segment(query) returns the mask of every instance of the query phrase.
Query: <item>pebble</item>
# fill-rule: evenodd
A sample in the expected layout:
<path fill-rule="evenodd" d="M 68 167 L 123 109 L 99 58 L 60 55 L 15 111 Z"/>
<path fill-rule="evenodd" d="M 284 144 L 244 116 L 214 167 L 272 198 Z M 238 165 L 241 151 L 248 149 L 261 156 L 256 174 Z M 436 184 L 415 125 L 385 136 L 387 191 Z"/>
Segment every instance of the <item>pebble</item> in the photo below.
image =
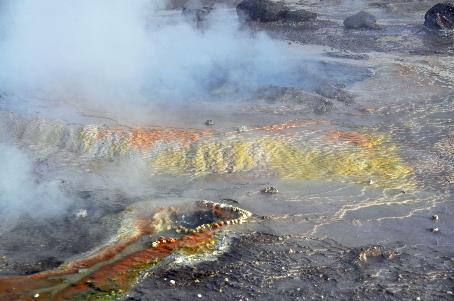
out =
<path fill-rule="evenodd" d="M 439 220 L 439 216 L 438 215 L 434 215 L 433 214 L 432 219 L 434 222 Z"/>
<path fill-rule="evenodd" d="M 272 186 L 268 187 L 267 187 L 263 189 L 262 190 L 263 193 L 274 194 L 278 193 L 279 192 L 278 189 Z"/>
<path fill-rule="evenodd" d="M 170 281 L 170 285 L 172 285 L 172 286 L 176 284 L 175 280 L 170 280 L 169 283 Z"/>
<path fill-rule="evenodd" d="M 38 293 L 37 292 L 34 296 L 34 298 L 39 298 L 40 294 Z"/>
<path fill-rule="evenodd" d="M 77 218 L 83 218 L 87 217 L 88 213 L 86 209 L 81 209 L 75 214 Z"/>
<path fill-rule="evenodd" d="M 432 228 L 432 232 L 434 233 L 438 233 L 439 232 L 439 228 Z"/>
<path fill-rule="evenodd" d="M 198 299 L 199 298 L 202 298 L 202 294 L 197 294 Z"/>
<path fill-rule="evenodd" d="M 214 124 L 213 120 L 209 120 L 211 119 L 207 120 L 206 119 L 205 125 L 210 126 L 214 125 Z"/>

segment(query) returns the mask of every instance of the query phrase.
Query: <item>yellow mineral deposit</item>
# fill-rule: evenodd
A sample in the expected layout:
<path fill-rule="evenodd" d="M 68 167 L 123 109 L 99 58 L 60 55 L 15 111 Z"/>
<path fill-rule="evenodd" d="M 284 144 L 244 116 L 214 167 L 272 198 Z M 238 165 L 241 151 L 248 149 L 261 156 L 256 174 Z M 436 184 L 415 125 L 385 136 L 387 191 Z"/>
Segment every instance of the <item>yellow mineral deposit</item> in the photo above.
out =
<path fill-rule="evenodd" d="M 162 128 L 138 128 L 134 129 L 122 128 L 103 128 L 87 126 L 80 132 L 84 152 L 95 152 L 107 157 L 117 155 L 125 154 L 131 151 L 150 151 L 160 142 L 164 145 L 151 160 L 152 172 L 199 176 L 213 173 L 217 174 L 253 171 L 276 175 L 282 178 L 305 180 L 321 179 L 352 182 L 387 188 L 411 189 L 413 185 L 411 179 L 412 169 L 400 158 L 397 149 L 381 134 L 351 131 L 322 131 L 319 140 L 295 142 L 291 135 L 287 135 L 282 131 L 299 128 L 309 125 L 324 123 L 321 121 L 290 121 L 283 123 L 254 128 L 243 134 L 229 132 L 215 136 L 213 132 L 192 129 Z"/>
<path fill-rule="evenodd" d="M 151 166 L 154 172 L 193 175 L 199 176 L 214 173 L 229 173 L 255 170 L 276 174 L 282 178 L 305 180 L 318 179 L 348 181 L 358 183 L 367 183 L 386 188 L 404 188 L 409 189 L 413 187 L 411 178 L 412 170 L 399 156 L 395 147 L 385 142 L 383 136 L 348 134 L 335 134 L 337 138 L 328 145 L 299 145 L 283 137 L 266 137 L 226 139 L 222 141 L 214 141 L 195 143 L 185 147 L 170 148 L 161 152 L 151 162 Z"/>
<path fill-rule="evenodd" d="M 188 147 L 184 148 L 171 148 L 160 153 L 152 162 L 152 167 L 159 172 L 168 172 L 182 174 L 202 175 L 210 173 L 224 173 L 244 171 L 248 171 L 261 165 L 265 155 L 263 145 L 266 141 L 256 140 L 236 140 L 213 141 L 196 144 L 192 144 Z"/>

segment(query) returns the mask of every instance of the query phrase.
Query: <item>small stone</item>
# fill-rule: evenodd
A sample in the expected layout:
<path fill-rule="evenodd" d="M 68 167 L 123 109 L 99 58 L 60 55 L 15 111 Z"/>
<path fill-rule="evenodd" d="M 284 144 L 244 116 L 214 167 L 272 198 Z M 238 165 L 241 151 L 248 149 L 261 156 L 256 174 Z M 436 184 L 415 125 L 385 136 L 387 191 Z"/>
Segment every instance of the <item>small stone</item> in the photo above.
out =
<path fill-rule="evenodd" d="M 438 215 L 434 215 L 433 214 L 432 219 L 434 222 L 439 220 L 439 216 Z"/>
<path fill-rule="evenodd" d="M 418 296 L 417 298 L 416 296 L 416 300 L 419 301 L 421 300 L 421 297 Z"/>
<path fill-rule="evenodd" d="M 238 132 L 242 133 L 240 132 L 246 132 L 248 129 L 248 127 L 244 125 L 243 125 L 238 128 Z"/>
<path fill-rule="evenodd" d="M 34 296 L 34 298 L 39 298 L 40 294 L 38 293 L 37 292 Z"/>
<path fill-rule="evenodd" d="M 289 249 L 289 254 L 292 254 L 296 252 L 292 249 Z"/>
<path fill-rule="evenodd" d="M 432 228 L 432 232 L 434 233 L 438 233 L 440 231 L 439 228 Z"/>
<path fill-rule="evenodd" d="M 227 277 L 224 279 L 226 283 L 227 281 L 228 283 L 229 279 Z"/>
<path fill-rule="evenodd" d="M 196 283 L 200 283 L 200 280 L 199 279 L 195 279 L 194 282 Z"/>
<path fill-rule="evenodd" d="M 176 284 L 175 280 L 170 280 L 169 283 L 170 281 L 170 285 L 174 286 Z"/>
<path fill-rule="evenodd" d="M 214 124 L 213 120 L 210 119 L 205 121 L 205 125 L 209 126 L 213 126 Z"/>
<path fill-rule="evenodd" d="M 262 190 L 261 192 L 269 194 L 275 194 L 279 192 L 278 189 L 272 186 L 268 187 L 267 187 L 263 189 Z"/>
<path fill-rule="evenodd" d="M 80 210 L 75 213 L 77 214 L 75 214 L 77 218 L 83 218 L 87 217 L 88 213 L 86 209 L 80 209 Z"/>
<path fill-rule="evenodd" d="M 198 293 L 200 294 L 197 294 L 198 299 L 199 298 L 202 298 L 202 294 Z"/>
<path fill-rule="evenodd" d="M 448 296 L 449 295 L 453 295 L 454 293 L 451 291 L 447 291 Z"/>

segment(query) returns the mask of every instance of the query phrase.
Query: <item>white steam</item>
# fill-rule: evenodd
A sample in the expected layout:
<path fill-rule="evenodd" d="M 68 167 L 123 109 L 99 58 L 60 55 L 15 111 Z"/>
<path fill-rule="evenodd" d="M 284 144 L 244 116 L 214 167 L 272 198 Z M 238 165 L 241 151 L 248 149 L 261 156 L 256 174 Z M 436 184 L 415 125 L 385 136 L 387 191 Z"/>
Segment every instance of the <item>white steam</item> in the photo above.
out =
<path fill-rule="evenodd" d="M 226 9 L 217 9 L 209 16 L 205 29 L 200 29 L 178 12 L 162 11 L 164 1 L 146 0 L 40 0 L 3 0 L 1 10 L 0 21 L 2 36 L 0 43 L 0 89 L 19 94 L 25 93 L 57 99 L 76 99 L 98 104 L 133 103 L 155 102 L 171 100 L 186 100 L 201 97 L 234 87 L 235 91 L 249 90 L 265 84 L 277 84 L 285 78 L 293 77 L 299 68 L 285 43 L 274 41 L 262 34 L 252 35 L 239 29 L 240 24 L 234 11 Z"/>
<path fill-rule="evenodd" d="M 145 64 L 150 45 L 146 35 L 144 18 L 139 16 L 144 1 L 107 1 L 72 0 L 68 1 L 50 0 L 41 1 L 27 0 L 6 1 L 2 17 L 2 24 L 4 39 L 0 49 L 0 63 L 2 67 L 0 73 L 2 86 L 16 91 L 29 91 L 53 97 L 76 97 L 97 99 L 108 98 L 114 95 L 121 100 L 129 94 L 139 92 L 145 77 Z"/>
<path fill-rule="evenodd" d="M 59 188 L 58 182 L 49 181 L 39 183 L 33 173 L 33 166 L 31 160 L 15 146 L 0 143 L 0 160 L 1 164 L 0 173 L 0 234 L 16 224 L 17 220 L 23 217 L 37 219 L 55 216 L 62 213 L 69 204 L 68 200 Z"/>

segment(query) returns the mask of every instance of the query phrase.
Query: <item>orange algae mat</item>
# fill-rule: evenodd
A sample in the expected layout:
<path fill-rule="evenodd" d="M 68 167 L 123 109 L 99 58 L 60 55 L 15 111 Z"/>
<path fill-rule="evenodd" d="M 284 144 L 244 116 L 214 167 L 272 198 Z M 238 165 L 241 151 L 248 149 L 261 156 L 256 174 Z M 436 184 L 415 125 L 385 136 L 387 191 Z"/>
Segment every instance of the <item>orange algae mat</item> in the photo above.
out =
<path fill-rule="evenodd" d="M 240 223 L 252 215 L 244 210 L 230 205 L 205 201 L 199 202 L 193 213 L 203 214 L 207 216 L 205 223 L 195 224 L 190 229 L 178 224 L 179 208 L 157 209 L 150 218 L 145 218 L 143 207 L 137 207 L 126 214 L 116 239 L 87 257 L 70 262 L 54 270 L 46 271 L 31 275 L 0 278 L 0 300 L 5 301 L 25 300 L 113 300 L 125 294 L 138 280 L 143 272 L 158 263 L 162 259 L 176 252 L 185 252 L 194 253 L 207 251 L 215 238 L 215 232 L 228 225 Z M 174 230 L 175 237 L 162 237 L 152 242 L 142 243 L 137 247 L 141 238 Z M 186 209 L 183 213 L 187 215 L 192 213 Z"/>
<path fill-rule="evenodd" d="M 344 141 L 349 144 L 350 144 L 364 148 L 368 148 L 371 149 L 378 145 L 383 141 L 383 137 L 377 139 L 377 137 L 372 137 L 371 135 L 367 135 L 363 133 L 351 131 L 331 131 L 326 134 L 326 137 L 332 140 L 339 140 Z"/>
<path fill-rule="evenodd" d="M 176 142 L 182 145 L 186 145 L 202 138 L 211 136 L 213 134 L 209 131 L 205 131 L 193 129 L 165 128 L 153 128 L 111 129 L 105 128 L 99 130 L 97 134 L 97 139 L 103 139 L 114 134 L 127 137 L 127 144 L 136 149 L 148 149 L 153 147 L 158 142 L 162 142 L 169 143 Z"/>

